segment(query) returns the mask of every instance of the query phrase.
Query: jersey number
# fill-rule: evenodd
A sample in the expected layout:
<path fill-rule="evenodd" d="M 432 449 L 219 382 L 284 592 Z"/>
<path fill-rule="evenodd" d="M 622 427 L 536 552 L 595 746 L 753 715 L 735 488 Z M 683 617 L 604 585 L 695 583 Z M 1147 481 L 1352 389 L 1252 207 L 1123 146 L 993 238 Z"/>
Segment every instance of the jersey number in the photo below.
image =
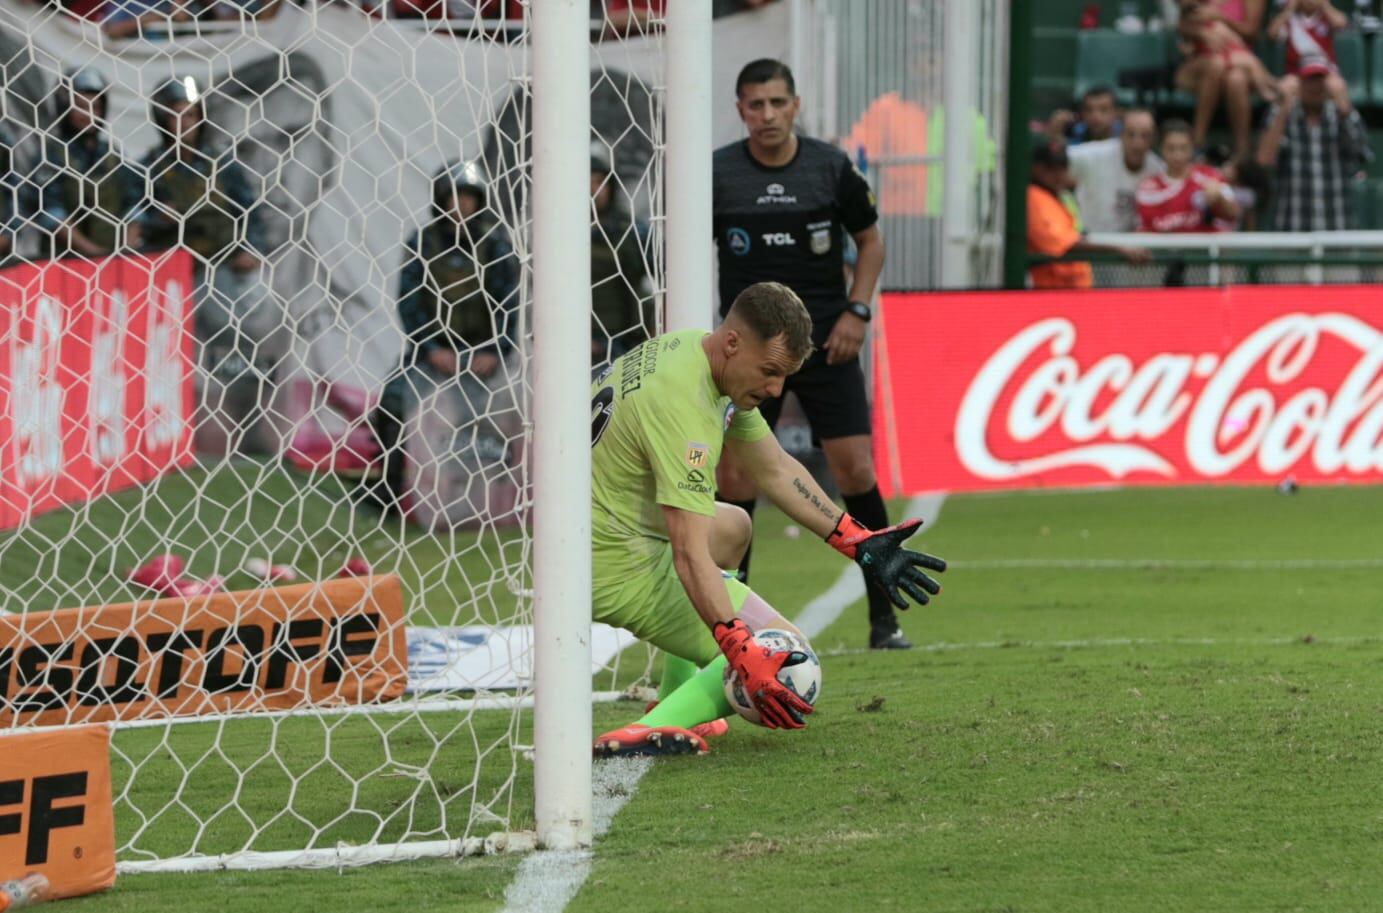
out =
<path fill-rule="evenodd" d="M 601 389 L 592 400 L 591 446 L 594 447 L 598 442 L 605 431 L 612 417 L 612 412 L 615 395 L 614 388 L 608 386 Z"/>

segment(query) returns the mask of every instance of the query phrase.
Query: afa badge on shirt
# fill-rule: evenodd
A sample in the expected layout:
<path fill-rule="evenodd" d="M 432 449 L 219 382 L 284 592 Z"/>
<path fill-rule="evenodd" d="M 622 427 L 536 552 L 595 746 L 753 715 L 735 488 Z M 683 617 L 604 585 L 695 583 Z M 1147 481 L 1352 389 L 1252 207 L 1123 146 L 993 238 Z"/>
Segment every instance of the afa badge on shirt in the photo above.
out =
<path fill-rule="evenodd" d="M 822 255 L 830 251 L 832 245 L 831 232 L 829 228 L 815 230 L 811 233 L 810 242 L 810 247 L 813 254 Z"/>
<path fill-rule="evenodd" d="M 704 443 L 688 441 L 685 461 L 687 466 L 694 469 L 704 468 L 708 464 L 709 456 L 709 446 Z"/>

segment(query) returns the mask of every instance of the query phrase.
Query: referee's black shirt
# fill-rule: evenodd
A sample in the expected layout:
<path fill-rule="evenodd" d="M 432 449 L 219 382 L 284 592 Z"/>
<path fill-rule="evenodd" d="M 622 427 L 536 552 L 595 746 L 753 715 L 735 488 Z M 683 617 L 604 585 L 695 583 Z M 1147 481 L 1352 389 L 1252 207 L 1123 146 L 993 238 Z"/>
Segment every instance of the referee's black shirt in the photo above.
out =
<path fill-rule="evenodd" d="M 873 226 L 878 219 L 874 196 L 865 179 L 842 150 L 820 140 L 799 136 L 796 156 L 787 164 L 775 167 L 763 165 L 752 157 L 746 139 L 723 146 L 713 154 L 713 218 L 718 253 L 721 314 L 727 313 L 736 296 L 749 285 L 762 281 L 776 281 L 789 286 L 801 297 L 816 324 L 834 320 L 848 305 L 843 269 L 843 231 L 852 235 Z"/>

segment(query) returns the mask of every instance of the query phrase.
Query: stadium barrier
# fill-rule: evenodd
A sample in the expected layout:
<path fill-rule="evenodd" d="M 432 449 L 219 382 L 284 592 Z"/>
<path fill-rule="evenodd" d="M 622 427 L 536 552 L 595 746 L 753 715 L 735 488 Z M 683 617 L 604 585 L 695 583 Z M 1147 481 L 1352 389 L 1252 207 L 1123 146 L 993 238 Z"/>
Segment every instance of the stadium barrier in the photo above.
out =
<path fill-rule="evenodd" d="M 387 575 L 114 605 L 0 616 L 0 727 L 11 728 L 17 723 L 47 726 L 301 708 L 314 705 L 338 706 L 390 701 L 403 696 L 408 673 L 403 594 L 398 576 Z"/>
<path fill-rule="evenodd" d="M 0 879 L 6 880 L 35 872 L 48 879 L 48 899 L 74 897 L 103 890 L 115 884 L 116 870 L 112 780 L 109 754 L 110 728 L 98 725 L 52 730 L 0 734 Z"/>
<path fill-rule="evenodd" d="M 0 269 L 0 529 L 12 528 L 39 513 L 122 490 L 191 463 L 194 398 L 191 259 L 186 253 L 169 253 L 152 260 L 141 257 L 112 257 L 96 261 L 45 261 Z"/>
<path fill-rule="evenodd" d="M 876 346 L 874 414 L 878 473 L 887 494 L 1123 484 L 1252 483 L 1272 481 L 1378 482 L 1383 476 L 1383 323 L 1377 288 L 1354 286 L 1052 292 L 885 294 Z"/>

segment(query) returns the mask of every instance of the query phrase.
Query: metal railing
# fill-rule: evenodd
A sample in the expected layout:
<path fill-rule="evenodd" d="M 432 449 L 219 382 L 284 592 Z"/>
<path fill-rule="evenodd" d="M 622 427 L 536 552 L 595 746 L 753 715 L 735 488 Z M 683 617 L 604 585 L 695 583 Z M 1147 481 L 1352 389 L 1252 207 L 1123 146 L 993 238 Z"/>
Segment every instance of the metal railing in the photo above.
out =
<path fill-rule="evenodd" d="M 1303 233 L 1214 233 L 1198 234 L 1092 233 L 1087 239 L 1095 244 L 1149 250 L 1153 260 L 1144 264 L 1131 263 L 1113 254 L 1069 255 L 1062 260 L 1083 260 L 1093 263 L 1096 287 L 1217 286 L 1232 284 L 1330 284 L 1383 283 L 1383 230 Z"/>

